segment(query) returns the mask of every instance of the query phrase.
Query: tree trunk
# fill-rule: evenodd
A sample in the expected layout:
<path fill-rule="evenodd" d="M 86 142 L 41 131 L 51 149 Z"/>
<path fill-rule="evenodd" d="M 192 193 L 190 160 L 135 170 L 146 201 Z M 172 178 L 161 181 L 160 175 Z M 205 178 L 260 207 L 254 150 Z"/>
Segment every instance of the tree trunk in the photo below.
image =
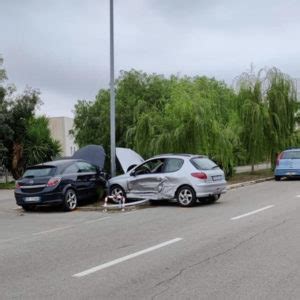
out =
<path fill-rule="evenodd" d="M 8 171 L 6 167 L 5 169 L 5 182 L 7 185 L 8 181 Z"/>
<path fill-rule="evenodd" d="M 11 172 L 14 179 L 17 179 L 21 177 L 23 173 L 24 169 L 23 156 L 23 144 L 18 143 L 14 143 L 13 148 L 13 152 L 12 165 Z"/>

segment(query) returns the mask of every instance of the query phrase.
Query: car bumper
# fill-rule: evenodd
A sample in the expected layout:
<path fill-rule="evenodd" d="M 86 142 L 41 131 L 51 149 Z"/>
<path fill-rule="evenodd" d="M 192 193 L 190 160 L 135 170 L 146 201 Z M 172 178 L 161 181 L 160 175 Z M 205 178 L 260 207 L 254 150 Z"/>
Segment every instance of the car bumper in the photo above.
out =
<path fill-rule="evenodd" d="M 299 177 L 300 175 L 300 170 L 296 169 L 275 169 L 275 171 L 274 175 L 277 176 L 282 176 L 291 177 L 295 176 Z"/>
<path fill-rule="evenodd" d="M 209 196 L 222 194 L 226 193 L 227 189 L 227 185 L 226 182 L 222 182 L 224 183 L 214 183 L 202 185 L 198 185 L 194 186 L 197 198 L 205 197 L 209 197 Z"/>
<path fill-rule="evenodd" d="M 15 191 L 15 197 L 17 205 L 45 205 L 54 204 L 52 205 L 63 203 L 64 197 L 63 193 L 59 192 L 39 193 L 27 193 Z"/>

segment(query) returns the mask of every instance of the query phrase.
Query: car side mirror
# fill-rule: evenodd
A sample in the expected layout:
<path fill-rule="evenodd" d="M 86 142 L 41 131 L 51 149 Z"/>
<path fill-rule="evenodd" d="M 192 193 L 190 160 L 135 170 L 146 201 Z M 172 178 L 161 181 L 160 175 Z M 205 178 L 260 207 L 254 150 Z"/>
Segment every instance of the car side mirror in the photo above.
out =
<path fill-rule="evenodd" d="M 134 171 L 133 170 L 130 174 L 130 176 L 136 176 L 136 172 Z"/>

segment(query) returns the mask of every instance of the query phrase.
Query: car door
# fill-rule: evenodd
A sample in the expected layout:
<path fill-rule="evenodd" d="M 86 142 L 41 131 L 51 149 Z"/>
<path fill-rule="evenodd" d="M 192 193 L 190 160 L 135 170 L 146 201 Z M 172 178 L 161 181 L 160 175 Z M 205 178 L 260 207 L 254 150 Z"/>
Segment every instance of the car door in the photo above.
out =
<path fill-rule="evenodd" d="M 127 183 L 128 192 L 128 196 L 132 198 L 153 199 L 158 199 L 159 190 L 159 186 L 163 180 L 162 171 L 164 163 L 164 158 L 159 158 L 157 159 L 153 159 L 146 162 L 138 167 L 132 172 L 130 177 Z"/>
<path fill-rule="evenodd" d="M 74 163 L 69 164 L 62 172 L 63 177 L 65 182 L 68 183 L 72 184 L 72 186 L 76 189 L 77 195 L 80 199 L 81 198 L 84 196 L 84 190 L 85 188 L 84 181 L 82 178 L 82 174 L 80 174 L 79 169 L 77 162 L 72 162 Z"/>
<path fill-rule="evenodd" d="M 181 169 L 185 161 L 181 158 L 179 158 L 170 157 L 165 159 L 164 165 L 162 171 L 162 180 L 159 187 L 159 198 L 162 199 L 173 199 L 175 195 L 176 191 L 180 185 L 186 183 L 185 179 L 186 175 L 185 173 L 181 171 Z"/>
<path fill-rule="evenodd" d="M 86 162 L 80 161 L 75 164 L 78 166 L 77 183 L 76 182 L 78 192 L 80 197 L 83 198 L 87 198 L 95 196 L 96 192 L 97 174 L 96 169 L 97 168 L 92 165 Z"/>

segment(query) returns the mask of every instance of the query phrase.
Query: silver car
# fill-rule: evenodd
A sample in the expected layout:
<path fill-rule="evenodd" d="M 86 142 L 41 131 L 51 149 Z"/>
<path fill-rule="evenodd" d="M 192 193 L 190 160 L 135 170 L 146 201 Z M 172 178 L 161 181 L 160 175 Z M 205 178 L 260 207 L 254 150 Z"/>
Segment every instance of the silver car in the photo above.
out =
<path fill-rule="evenodd" d="M 117 148 L 117 156 L 119 161 L 126 173 L 122 175 L 114 177 L 109 180 L 109 188 L 111 196 L 116 196 L 121 195 L 126 197 L 126 199 L 148 199 L 152 201 L 176 199 L 181 206 L 192 206 L 198 200 L 205 203 L 212 203 L 219 199 L 220 195 L 226 192 L 226 182 L 224 172 L 212 161 L 208 157 L 200 155 L 180 154 L 167 154 L 159 155 L 142 162 L 142 158 L 132 150 L 124 148 Z M 137 165 L 136 165 L 137 162 L 141 162 Z M 135 161 L 135 154 L 137 155 Z"/>

